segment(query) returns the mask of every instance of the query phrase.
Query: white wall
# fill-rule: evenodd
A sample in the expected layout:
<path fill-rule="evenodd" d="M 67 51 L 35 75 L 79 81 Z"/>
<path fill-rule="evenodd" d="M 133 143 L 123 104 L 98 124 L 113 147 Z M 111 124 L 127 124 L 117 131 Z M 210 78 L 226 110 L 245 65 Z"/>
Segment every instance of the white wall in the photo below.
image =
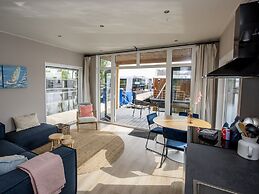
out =
<path fill-rule="evenodd" d="M 46 117 L 45 108 L 45 62 L 49 62 L 53 63 L 64 64 L 82 67 L 83 63 L 83 55 L 81 54 L 43 44 L 37 42 L 3 33 L 0 33 L 0 64 L 22 65 L 27 67 L 28 73 L 28 88 L 20 89 L 0 89 L 0 122 L 6 124 L 6 130 L 9 131 L 13 129 L 12 119 L 11 118 L 15 116 L 27 114 L 34 112 L 37 112 L 40 122 L 45 122 Z"/>

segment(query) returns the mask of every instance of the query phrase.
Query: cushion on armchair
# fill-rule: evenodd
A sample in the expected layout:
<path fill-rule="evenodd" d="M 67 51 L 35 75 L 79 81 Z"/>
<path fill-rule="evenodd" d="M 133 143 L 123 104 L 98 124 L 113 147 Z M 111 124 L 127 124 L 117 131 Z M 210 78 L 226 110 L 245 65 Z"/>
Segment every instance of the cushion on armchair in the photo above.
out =
<path fill-rule="evenodd" d="M 79 114 L 80 112 L 79 116 L 82 117 L 93 117 L 93 108 L 92 104 L 87 104 L 89 105 L 80 105 L 79 108 Z"/>
<path fill-rule="evenodd" d="M 97 122 L 97 119 L 94 117 L 79 117 L 78 119 L 78 123 L 84 123 Z"/>

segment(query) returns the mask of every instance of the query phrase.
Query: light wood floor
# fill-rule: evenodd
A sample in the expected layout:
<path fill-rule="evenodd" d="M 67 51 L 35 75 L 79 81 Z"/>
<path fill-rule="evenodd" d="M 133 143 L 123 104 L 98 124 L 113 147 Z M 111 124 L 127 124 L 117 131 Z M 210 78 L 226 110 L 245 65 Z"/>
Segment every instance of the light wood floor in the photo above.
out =
<path fill-rule="evenodd" d="M 101 170 L 78 176 L 78 194 L 179 194 L 183 193 L 184 175 L 183 165 L 181 164 L 167 159 L 161 168 L 159 168 L 160 156 L 152 152 L 148 151 L 144 148 L 145 144 L 145 139 L 129 136 L 128 133 L 133 129 L 119 126 L 104 124 L 100 124 L 100 129 L 104 131 L 111 131 L 119 135 L 123 139 L 125 146 L 124 151 L 120 158 L 109 167 L 102 168 Z M 150 146 L 159 150 L 161 150 L 161 146 L 150 141 Z"/>

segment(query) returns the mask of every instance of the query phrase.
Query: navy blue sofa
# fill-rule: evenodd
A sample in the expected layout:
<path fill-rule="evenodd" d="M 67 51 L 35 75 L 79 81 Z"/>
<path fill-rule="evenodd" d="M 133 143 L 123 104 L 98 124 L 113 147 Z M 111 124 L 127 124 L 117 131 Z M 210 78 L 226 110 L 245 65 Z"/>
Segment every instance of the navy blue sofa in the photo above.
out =
<path fill-rule="evenodd" d="M 0 193 L 12 194 L 16 194 L 20 193 L 25 194 L 33 194 L 33 191 L 29 175 L 18 168 L 14 170 L 0 176 Z M 54 153 L 60 155 L 63 161 L 66 181 L 65 187 L 62 190 L 61 194 L 72 194 L 76 193 L 77 187 L 77 171 L 76 150 L 74 149 L 62 146 L 52 151 Z M 4 156 L 16 154 L 23 155 L 30 159 L 38 155 L 25 148 L 7 140 L 5 134 L 5 126 L 0 122 L 0 156 Z M 25 142 L 19 141 L 20 144 L 25 145 L 29 145 Z M 34 143 L 32 147 L 36 146 Z"/>
<path fill-rule="evenodd" d="M 57 132 L 58 130 L 58 128 L 54 125 L 47 124 L 45 123 L 41 123 L 39 126 L 33 127 L 25 130 L 19 131 L 18 132 L 14 131 L 7 133 L 6 134 L 6 139 L 9 141 L 14 143 L 18 145 L 29 149 L 32 150 L 45 144 L 48 143 L 48 139 L 49 135 L 50 135 Z"/>

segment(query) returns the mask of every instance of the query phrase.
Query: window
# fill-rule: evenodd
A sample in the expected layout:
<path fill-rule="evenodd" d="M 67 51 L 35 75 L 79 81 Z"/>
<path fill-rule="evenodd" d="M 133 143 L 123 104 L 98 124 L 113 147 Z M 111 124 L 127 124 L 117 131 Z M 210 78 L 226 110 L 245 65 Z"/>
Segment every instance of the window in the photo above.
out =
<path fill-rule="evenodd" d="M 172 53 L 172 59 L 171 80 L 171 113 L 188 112 L 190 108 L 191 96 L 191 86 L 192 66 L 191 67 L 192 59 L 192 49 L 190 48 L 184 48 L 182 49 L 174 49 Z"/>
<path fill-rule="evenodd" d="M 190 103 L 191 83 L 191 67 L 189 66 L 184 66 L 180 67 L 173 67 L 172 69 L 171 94 L 172 112 L 177 113 L 182 111 L 185 112 L 189 110 L 190 108 Z"/>
<path fill-rule="evenodd" d="M 134 66 L 132 67 L 136 66 L 137 61 L 137 57 L 136 53 L 132 53 L 134 54 L 127 54 L 117 55 L 116 58 L 116 67 L 129 67 Z"/>
<path fill-rule="evenodd" d="M 239 94 L 240 79 L 230 78 L 228 79 L 226 79 L 225 86 L 225 101 L 224 108 L 224 121 L 230 123 L 232 123 L 234 120 L 237 114 Z"/>
<path fill-rule="evenodd" d="M 46 104 L 47 116 L 50 115 L 71 110 L 76 109 L 78 102 L 78 71 L 79 70 L 54 67 L 46 67 Z"/>
<path fill-rule="evenodd" d="M 140 64 L 141 66 L 150 65 L 166 65 L 166 59 L 167 55 L 166 51 L 157 51 L 155 52 L 149 52 L 141 53 L 140 56 Z"/>
<path fill-rule="evenodd" d="M 110 121 L 111 117 L 111 65 L 112 57 L 110 56 L 104 56 L 100 58 L 100 104 L 101 108 L 100 117 L 101 119 L 106 121 Z"/>

